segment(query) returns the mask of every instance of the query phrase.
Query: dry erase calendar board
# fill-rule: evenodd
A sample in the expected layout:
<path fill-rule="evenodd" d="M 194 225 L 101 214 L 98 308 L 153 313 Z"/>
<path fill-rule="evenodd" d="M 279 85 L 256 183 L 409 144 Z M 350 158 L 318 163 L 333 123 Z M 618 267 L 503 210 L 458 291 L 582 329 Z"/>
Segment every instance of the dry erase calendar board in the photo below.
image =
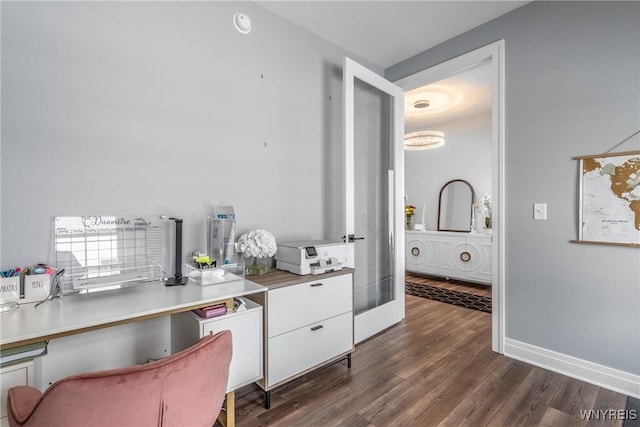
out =
<path fill-rule="evenodd" d="M 63 278 L 63 289 L 88 290 L 156 280 L 161 280 L 166 274 L 168 221 L 160 216 L 125 216 L 92 215 L 88 216 L 55 216 L 53 226 L 57 269 L 66 269 Z"/>

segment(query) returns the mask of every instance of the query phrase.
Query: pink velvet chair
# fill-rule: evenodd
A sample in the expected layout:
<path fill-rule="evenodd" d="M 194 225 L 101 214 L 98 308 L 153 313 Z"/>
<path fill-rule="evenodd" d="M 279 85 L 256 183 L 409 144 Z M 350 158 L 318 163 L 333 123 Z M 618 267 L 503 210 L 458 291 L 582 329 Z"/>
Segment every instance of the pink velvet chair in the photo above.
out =
<path fill-rule="evenodd" d="M 84 426 L 137 426 L 212 426 L 220 412 L 225 396 L 232 353 L 231 331 L 224 331 L 214 335 L 207 336 L 188 349 L 157 361 L 129 367 L 70 376 L 54 383 L 43 393 L 33 387 L 21 386 L 9 389 L 7 403 L 9 426 Z"/>

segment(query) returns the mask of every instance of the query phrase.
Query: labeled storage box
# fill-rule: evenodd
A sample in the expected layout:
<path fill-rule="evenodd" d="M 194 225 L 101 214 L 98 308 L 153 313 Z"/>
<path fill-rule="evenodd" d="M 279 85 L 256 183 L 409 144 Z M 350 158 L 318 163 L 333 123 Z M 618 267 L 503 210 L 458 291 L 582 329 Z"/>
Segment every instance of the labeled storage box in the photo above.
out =
<path fill-rule="evenodd" d="M 51 279 L 52 276 L 48 274 L 37 274 L 33 275 L 28 275 L 24 276 L 24 301 L 38 301 L 47 297 L 50 293 Z"/>
<path fill-rule="evenodd" d="M 0 302 L 12 302 L 20 300 L 20 276 L 15 276 L 17 277 L 0 278 Z"/>

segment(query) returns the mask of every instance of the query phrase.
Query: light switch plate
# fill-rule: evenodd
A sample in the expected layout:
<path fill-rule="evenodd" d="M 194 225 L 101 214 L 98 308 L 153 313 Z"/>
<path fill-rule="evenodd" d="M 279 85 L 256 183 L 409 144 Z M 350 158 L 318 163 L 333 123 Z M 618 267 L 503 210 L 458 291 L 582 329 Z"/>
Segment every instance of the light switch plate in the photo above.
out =
<path fill-rule="evenodd" d="M 547 204 L 545 203 L 534 203 L 534 219 L 537 220 L 546 220 L 547 218 Z"/>

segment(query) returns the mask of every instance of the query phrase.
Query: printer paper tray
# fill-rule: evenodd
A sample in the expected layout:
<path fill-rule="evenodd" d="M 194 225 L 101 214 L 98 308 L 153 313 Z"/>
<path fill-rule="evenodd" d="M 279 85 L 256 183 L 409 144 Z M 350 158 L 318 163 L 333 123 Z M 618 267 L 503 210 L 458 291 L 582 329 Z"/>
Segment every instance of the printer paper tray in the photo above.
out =
<path fill-rule="evenodd" d="M 277 259 L 276 266 L 277 269 L 287 271 L 295 274 L 302 275 L 309 275 L 307 274 L 316 275 L 326 273 L 332 271 L 337 271 L 342 269 L 343 265 L 342 263 L 323 266 L 303 266 L 296 264 L 278 260 Z"/>

